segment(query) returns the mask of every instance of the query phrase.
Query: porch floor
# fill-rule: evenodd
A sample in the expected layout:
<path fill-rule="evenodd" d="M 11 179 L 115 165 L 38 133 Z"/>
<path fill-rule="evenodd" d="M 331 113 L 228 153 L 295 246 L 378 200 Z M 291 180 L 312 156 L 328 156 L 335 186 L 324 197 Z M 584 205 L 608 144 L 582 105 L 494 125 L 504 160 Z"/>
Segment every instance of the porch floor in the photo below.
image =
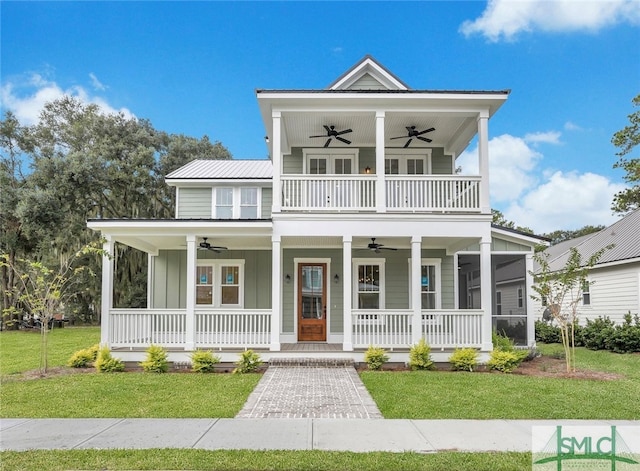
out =
<path fill-rule="evenodd" d="M 327 352 L 342 351 L 342 344 L 331 344 L 323 342 L 303 342 L 299 343 L 285 343 L 281 344 L 281 351 L 298 352 Z"/>

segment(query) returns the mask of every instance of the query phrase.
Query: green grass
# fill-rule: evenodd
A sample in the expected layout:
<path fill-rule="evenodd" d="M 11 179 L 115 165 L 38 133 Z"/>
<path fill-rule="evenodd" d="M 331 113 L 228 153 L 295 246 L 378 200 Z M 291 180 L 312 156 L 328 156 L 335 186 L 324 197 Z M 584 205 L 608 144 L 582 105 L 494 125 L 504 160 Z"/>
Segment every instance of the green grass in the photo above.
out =
<path fill-rule="evenodd" d="M 33 418 L 85 418 L 89 417 L 106 418 L 111 417 L 134 418 L 205 418 L 216 417 L 223 418 L 234 417 L 240 410 L 261 376 L 257 374 L 236 375 L 226 374 L 198 374 L 186 373 L 160 374 L 136 372 L 120 373 L 104 373 L 90 372 L 30 380 L 18 379 L 5 380 L 2 385 L 2 402 L 0 417 Z"/>
<path fill-rule="evenodd" d="M 4 331 L 0 333 L 0 375 L 8 375 L 39 369 L 40 347 L 40 331 L 33 331 Z M 49 351 L 49 367 L 65 365 L 69 358 L 75 351 L 92 346 L 100 341 L 100 327 L 66 327 L 59 329 L 55 328 L 48 333 Z"/>
<path fill-rule="evenodd" d="M 639 420 L 640 416 L 638 401 L 640 394 L 640 355 L 634 354 L 619 355 L 609 352 L 595 352 L 580 348 L 576 350 L 578 368 L 618 373 L 625 375 L 624 379 L 605 381 L 536 377 L 512 374 L 432 371 L 422 372 L 362 372 L 361 377 L 385 418 L 438 419 L 617 419 Z M 542 346 L 543 353 L 550 354 L 558 350 L 561 346 Z"/>
<path fill-rule="evenodd" d="M 0 453 L 1 469 L 5 471 L 37 469 L 41 471 L 52 471 L 73 469 L 144 470 L 168 469 L 211 470 L 284 470 L 291 471 L 302 470 L 332 471 L 355 470 L 420 471 L 441 470 L 476 471 L 509 471 L 531 468 L 531 453 L 467 453 L 445 452 L 435 454 L 397 453 L 366 453 L 311 451 L 247 451 L 229 450 L 223 451 L 155 449 L 150 450 L 95 450 L 4 452 Z"/>

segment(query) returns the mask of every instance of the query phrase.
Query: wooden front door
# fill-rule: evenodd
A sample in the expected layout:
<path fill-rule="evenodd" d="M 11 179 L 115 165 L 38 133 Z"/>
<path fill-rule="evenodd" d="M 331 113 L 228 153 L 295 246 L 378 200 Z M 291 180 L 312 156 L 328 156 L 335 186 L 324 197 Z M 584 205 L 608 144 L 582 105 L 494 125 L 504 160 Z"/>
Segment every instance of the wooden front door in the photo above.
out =
<path fill-rule="evenodd" d="M 326 264 L 320 263 L 299 263 L 298 269 L 298 341 L 326 341 L 326 309 L 327 305 L 326 300 L 327 296 L 326 289 Z"/>

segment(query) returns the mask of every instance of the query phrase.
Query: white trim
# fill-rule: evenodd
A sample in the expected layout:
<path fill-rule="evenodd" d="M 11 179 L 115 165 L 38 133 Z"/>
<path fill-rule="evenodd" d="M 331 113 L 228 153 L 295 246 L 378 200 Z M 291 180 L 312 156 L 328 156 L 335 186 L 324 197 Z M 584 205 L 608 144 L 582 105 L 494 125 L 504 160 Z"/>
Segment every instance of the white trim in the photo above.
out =
<path fill-rule="evenodd" d="M 293 303 L 294 323 L 294 335 L 296 344 L 299 341 L 298 336 L 298 289 L 299 279 L 298 281 L 299 264 L 326 264 L 325 282 L 326 290 L 326 301 L 327 305 L 326 310 L 326 316 L 325 320 L 326 324 L 326 337 L 325 342 L 328 343 L 330 330 L 331 308 L 331 293 L 332 277 L 330 276 L 331 272 L 331 258 L 314 258 L 294 257 L 293 295 L 294 297 Z"/>
<path fill-rule="evenodd" d="M 231 206 L 232 210 L 232 214 L 231 219 L 241 219 L 241 194 L 243 189 L 255 189 L 257 193 L 256 197 L 257 199 L 257 209 L 255 218 L 242 218 L 242 220 L 248 220 L 261 219 L 262 209 L 262 187 L 254 186 L 243 184 L 238 184 L 236 185 L 232 185 L 216 186 L 212 187 L 211 206 L 212 219 L 219 219 L 217 212 L 217 190 L 230 189 L 232 190 L 232 202 Z"/>
<path fill-rule="evenodd" d="M 435 290 L 436 295 L 435 310 L 442 309 L 442 289 L 441 285 L 442 277 L 442 259 L 438 258 L 421 258 L 421 263 L 420 272 L 423 266 L 435 266 L 436 277 Z M 409 284 L 411 287 L 412 281 L 411 258 L 408 259 L 409 269 Z M 410 296 L 409 301 L 412 307 L 412 289 L 408 292 Z M 421 289 L 420 293 L 422 296 L 422 284 L 419 285 Z M 421 306 L 421 310 L 427 310 L 427 309 Z"/>
<path fill-rule="evenodd" d="M 407 170 L 407 161 L 410 159 L 416 159 L 422 156 L 424 164 L 424 171 L 423 175 L 432 175 L 432 149 L 428 148 L 416 148 L 412 149 L 398 148 L 386 148 L 385 163 L 385 168 L 386 166 L 386 161 L 392 159 L 398 159 L 399 163 L 399 171 L 398 175 L 408 175 Z M 386 173 L 386 168 L 382 170 Z"/>
<path fill-rule="evenodd" d="M 303 148 L 303 174 L 309 174 L 310 164 L 309 166 L 309 161 L 312 155 L 316 155 L 320 157 L 327 157 L 327 171 L 326 175 L 337 175 L 333 172 L 335 160 L 338 158 L 343 158 L 347 157 L 351 159 L 352 163 L 352 170 L 350 174 L 343 174 L 348 175 L 358 174 L 359 164 L 359 148 L 320 148 Z"/>
<path fill-rule="evenodd" d="M 358 267 L 361 265 L 379 265 L 379 274 L 380 278 L 379 283 L 379 310 L 383 310 L 386 309 L 386 299 L 385 292 L 386 288 L 385 281 L 385 273 L 386 269 L 385 265 L 386 259 L 382 258 L 352 258 L 352 308 L 355 309 L 361 309 L 358 305 L 359 284 L 358 277 Z"/>
<path fill-rule="evenodd" d="M 197 304 L 196 306 L 201 308 L 205 307 L 231 309 L 244 309 L 244 290 L 245 284 L 244 273 L 245 259 L 197 259 L 196 268 L 203 266 L 212 266 L 212 276 L 211 285 L 214 292 L 212 304 Z M 239 271 L 238 275 L 239 281 L 238 285 L 239 289 L 239 304 L 221 304 L 222 296 L 222 266 L 239 266 Z M 194 283 L 197 285 L 197 278 Z"/>

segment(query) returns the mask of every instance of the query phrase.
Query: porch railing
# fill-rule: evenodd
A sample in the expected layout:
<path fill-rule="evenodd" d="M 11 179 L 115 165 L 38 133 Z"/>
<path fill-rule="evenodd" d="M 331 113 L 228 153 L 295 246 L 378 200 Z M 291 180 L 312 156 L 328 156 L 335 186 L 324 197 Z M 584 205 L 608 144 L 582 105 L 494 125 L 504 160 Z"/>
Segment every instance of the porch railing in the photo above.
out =
<path fill-rule="evenodd" d="M 262 347 L 270 345 L 270 326 L 271 310 L 243 310 L 239 311 L 227 310 L 222 311 L 214 310 L 201 311 L 197 310 L 195 319 L 196 331 L 196 345 L 203 347 Z"/>
<path fill-rule="evenodd" d="M 480 212 L 480 176 L 461 177 L 456 175 L 385 175 L 386 207 L 389 211 L 431 212 L 435 211 L 458 212 Z M 371 211 L 376 209 L 376 175 L 281 175 L 282 193 L 282 210 L 309 211 Z"/>
<path fill-rule="evenodd" d="M 422 311 L 422 336 L 429 345 L 433 347 L 444 348 L 467 347 L 480 347 L 482 343 L 482 321 L 483 313 L 479 310 L 459 310 L 443 311 L 440 310 L 436 311 Z"/>
<path fill-rule="evenodd" d="M 460 211 L 467 212 L 480 210 L 480 177 L 464 177 L 440 175 L 387 175 L 386 180 L 386 205 L 389 210 L 420 211 Z"/>
<path fill-rule="evenodd" d="M 352 337 L 354 348 L 365 348 L 371 345 L 389 348 L 406 348 L 413 344 L 412 326 L 413 310 L 353 310 L 352 315 Z M 481 347 L 482 341 L 482 310 L 424 310 L 421 314 L 421 331 L 420 335 L 432 348 Z"/>
<path fill-rule="evenodd" d="M 188 338 L 186 327 L 186 309 L 114 309 L 110 311 L 109 328 L 109 342 L 112 347 L 147 347 L 150 343 L 167 347 L 184 347 Z M 195 331 L 193 335 L 196 347 L 210 348 L 227 347 L 259 347 L 268 346 L 270 342 L 270 310 L 197 310 L 195 314 Z"/>
<path fill-rule="evenodd" d="M 294 209 L 303 211 L 314 210 L 374 210 L 376 205 L 375 196 L 375 176 L 369 175 L 337 175 L 333 176 L 321 175 L 281 175 L 283 200 L 281 209 L 288 210 Z"/>

